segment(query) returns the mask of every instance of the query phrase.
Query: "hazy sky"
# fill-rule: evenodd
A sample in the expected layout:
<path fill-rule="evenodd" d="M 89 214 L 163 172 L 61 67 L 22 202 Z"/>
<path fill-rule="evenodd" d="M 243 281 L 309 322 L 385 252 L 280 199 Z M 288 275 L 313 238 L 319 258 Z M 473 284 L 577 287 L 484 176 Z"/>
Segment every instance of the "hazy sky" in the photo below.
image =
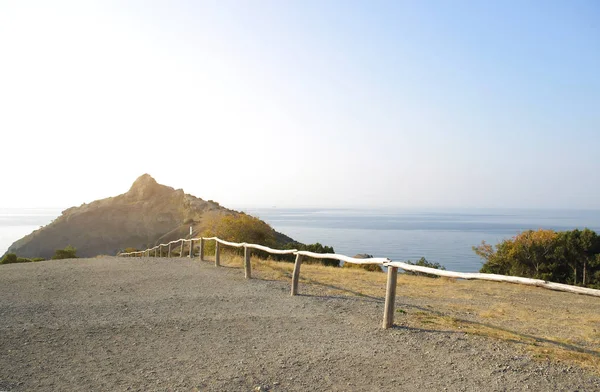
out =
<path fill-rule="evenodd" d="M 278 1 L 45 1 L 5 0 L 0 2 L 0 207 L 72 206 L 125 192 L 138 175 L 149 173 L 162 183 L 228 206 L 486 207 L 600 208 L 600 3 L 596 1 Z"/>

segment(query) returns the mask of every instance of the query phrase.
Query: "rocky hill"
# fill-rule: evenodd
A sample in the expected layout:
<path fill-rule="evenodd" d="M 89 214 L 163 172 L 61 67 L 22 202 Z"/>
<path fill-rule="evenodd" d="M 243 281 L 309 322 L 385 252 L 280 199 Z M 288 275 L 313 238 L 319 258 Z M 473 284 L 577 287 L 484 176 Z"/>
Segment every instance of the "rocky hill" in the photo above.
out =
<path fill-rule="evenodd" d="M 193 226 L 193 235 L 200 235 L 211 219 L 229 214 L 240 214 L 235 211 L 221 207 L 218 203 L 201 199 L 164 185 L 158 184 L 149 174 L 144 174 L 135 181 L 128 192 L 115 197 L 99 200 L 63 211 L 62 215 L 48 225 L 37 230 L 12 244 L 7 253 L 15 253 L 21 257 L 51 257 L 56 250 L 72 244 L 77 250 L 77 256 L 88 257 L 103 254 L 112 255 L 128 247 L 143 249 L 159 243 L 189 236 L 189 227 Z M 280 243 L 286 243 L 294 240 L 282 234 L 273 232 Z"/>

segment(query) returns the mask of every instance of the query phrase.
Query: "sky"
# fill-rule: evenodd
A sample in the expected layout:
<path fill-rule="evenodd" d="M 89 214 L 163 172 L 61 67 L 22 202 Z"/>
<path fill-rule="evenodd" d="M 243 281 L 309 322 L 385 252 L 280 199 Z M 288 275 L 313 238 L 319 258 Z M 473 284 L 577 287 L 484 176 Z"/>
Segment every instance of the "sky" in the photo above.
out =
<path fill-rule="evenodd" d="M 5 0 L 0 2 L 0 208 L 67 207 L 126 192 L 137 177 L 147 172 L 159 182 L 226 206 L 280 207 L 551 208 L 600 209 L 600 4 L 596 1 L 315 1 L 49 1 Z"/>

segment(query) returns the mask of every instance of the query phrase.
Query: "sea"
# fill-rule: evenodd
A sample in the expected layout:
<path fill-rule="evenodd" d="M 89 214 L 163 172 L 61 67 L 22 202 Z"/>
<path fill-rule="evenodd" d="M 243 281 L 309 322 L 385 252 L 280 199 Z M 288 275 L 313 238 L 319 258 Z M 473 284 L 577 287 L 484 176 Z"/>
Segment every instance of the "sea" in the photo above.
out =
<path fill-rule="evenodd" d="M 528 229 L 553 229 L 557 231 L 588 228 L 600 233 L 600 210 L 544 210 L 522 209 L 432 209 L 428 210 L 398 209 L 288 209 L 270 208 L 266 209 L 247 209 L 246 212 L 267 222 L 276 230 L 304 243 L 319 243 L 333 247 L 336 253 L 352 256 L 359 254 L 367 254 L 377 257 L 386 257 L 396 261 L 416 261 L 424 256 L 428 261 L 439 263 L 448 270 L 460 272 L 478 272 L 482 265 L 482 261 L 471 248 L 484 242 L 495 244 Z"/>
<path fill-rule="evenodd" d="M 377 257 L 386 257 L 396 261 L 416 261 L 423 256 L 430 262 L 438 262 L 448 270 L 462 272 L 476 272 L 481 268 L 482 260 L 473 252 L 472 247 L 484 242 L 495 244 L 528 229 L 543 229 L 567 230 L 589 228 L 600 233 L 600 210 L 476 209 L 341 209 L 319 208 L 244 208 L 245 212 L 258 217 L 271 225 L 276 230 L 304 243 L 319 243 L 333 247 L 336 253 L 352 256 L 359 254 L 367 254 Z M 61 214 L 62 209 L 54 208 L 37 209 L 0 209 L 0 254 L 4 253 L 14 241 L 49 223 Z"/>

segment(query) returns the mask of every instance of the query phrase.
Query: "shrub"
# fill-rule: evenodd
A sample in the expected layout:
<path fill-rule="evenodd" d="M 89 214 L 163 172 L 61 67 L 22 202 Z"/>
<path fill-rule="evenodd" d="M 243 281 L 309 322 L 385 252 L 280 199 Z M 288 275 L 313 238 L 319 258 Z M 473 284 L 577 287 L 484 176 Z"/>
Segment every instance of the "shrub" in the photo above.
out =
<path fill-rule="evenodd" d="M 406 261 L 406 263 L 412 265 L 425 267 L 442 270 L 446 270 L 446 268 L 438 263 L 437 262 L 433 263 L 428 261 L 426 258 L 422 257 L 415 263 L 414 263 L 410 261 Z M 411 275 L 422 276 L 434 278 L 438 278 L 440 276 L 420 272 L 410 271 L 405 271 L 406 274 Z"/>
<path fill-rule="evenodd" d="M 363 269 L 372 272 L 383 272 L 383 271 L 380 265 L 374 264 L 362 264 L 344 263 L 342 268 L 348 268 Z M 363 259 L 372 258 L 374 257 L 372 255 L 364 254 L 358 254 L 353 257 L 356 258 Z"/>
<path fill-rule="evenodd" d="M 243 242 L 257 244 L 270 247 L 276 247 L 277 243 L 274 230 L 265 222 L 257 218 L 244 214 L 234 215 L 217 216 L 211 219 L 207 223 L 206 228 L 202 234 L 203 237 L 211 237 L 215 236 L 226 241 L 239 243 Z M 205 251 L 208 255 L 214 252 L 214 242 L 210 241 L 205 244 Z"/>
<path fill-rule="evenodd" d="M 76 253 L 76 248 L 73 247 L 69 245 L 63 249 L 56 250 L 54 256 L 52 256 L 52 259 L 55 260 L 60 259 L 64 259 L 77 258 Z"/>
<path fill-rule="evenodd" d="M 17 263 L 18 261 L 16 254 L 12 253 L 8 253 L 3 256 L 4 257 L 0 260 L 0 264 L 8 264 Z"/>
<path fill-rule="evenodd" d="M 0 260 L 0 264 L 24 263 L 31 262 L 35 262 L 45 260 L 42 258 L 31 258 L 17 257 L 16 254 L 10 253 L 11 254 L 7 254 Z"/>
<path fill-rule="evenodd" d="M 290 242 L 284 245 L 283 249 L 296 249 L 300 251 L 307 251 L 315 253 L 335 253 L 334 247 L 329 246 L 325 246 L 319 243 L 309 244 L 304 244 L 297 242 Z M 309 264 L 321 264 L 326 266 L 330 266 L 339 267 L 339 261 L 332 259 L 324 259 L 304 258 L 303 262 Z M 286 256 L 281 256 L 277 259 L 292 262 L 296 259 L 294 255 L 284 255 Z"/>
<path fill-rule="evenodd" d="M 328 246 L 324 246 L 318 242 L 314 244 L 309 244 L 305 245 L 303 244 L 297 249 L 300 250 L 307 251 L 315 253 L 335 253 L 333 247 Z M 321 264 L 327 266 L 339 267 L 339 260 L 331 259 L 324 259 L 304 258 L 303 262 L 310 264 Z"/>
<path fill-rule="evenodd" d="M 251 216 L 244 213 L 236 215 L 215 216 L 207 222 L 206 227 L 202 234 L 203 237 L 217 237 L 226 241 L 240 243 L 244 242 L 261 245 L 273 248 L 281 247 L 277 240 L 276 233 L 267 223 L 257 218 Z M 308 251 L 316 253 L 335 253 L 334 249 L 329 246 L 324 246 L 319 243 L 306 245 L 298 242 L 289 242 L 282 247 L 282 249 L 295 249 Z M 258 250 L 252 250 L 253 254 L 263 258 L 270 258 L 279 261 L 284 261 L 293 262 L 296 256 L 292 255 L 274 255 Z M 329 266 L 339 266 L 339 260 L 305 258 L 305 262 L 310 263 L 318 263 Z M 205 254 L 213 254 L 215 250 L 215 242 L 209 241 L 204 244 L 204 250 Z M 233 249 L 225 246 L 220 249 L 236 254 L 243 254 L 243 248 Z"/>

